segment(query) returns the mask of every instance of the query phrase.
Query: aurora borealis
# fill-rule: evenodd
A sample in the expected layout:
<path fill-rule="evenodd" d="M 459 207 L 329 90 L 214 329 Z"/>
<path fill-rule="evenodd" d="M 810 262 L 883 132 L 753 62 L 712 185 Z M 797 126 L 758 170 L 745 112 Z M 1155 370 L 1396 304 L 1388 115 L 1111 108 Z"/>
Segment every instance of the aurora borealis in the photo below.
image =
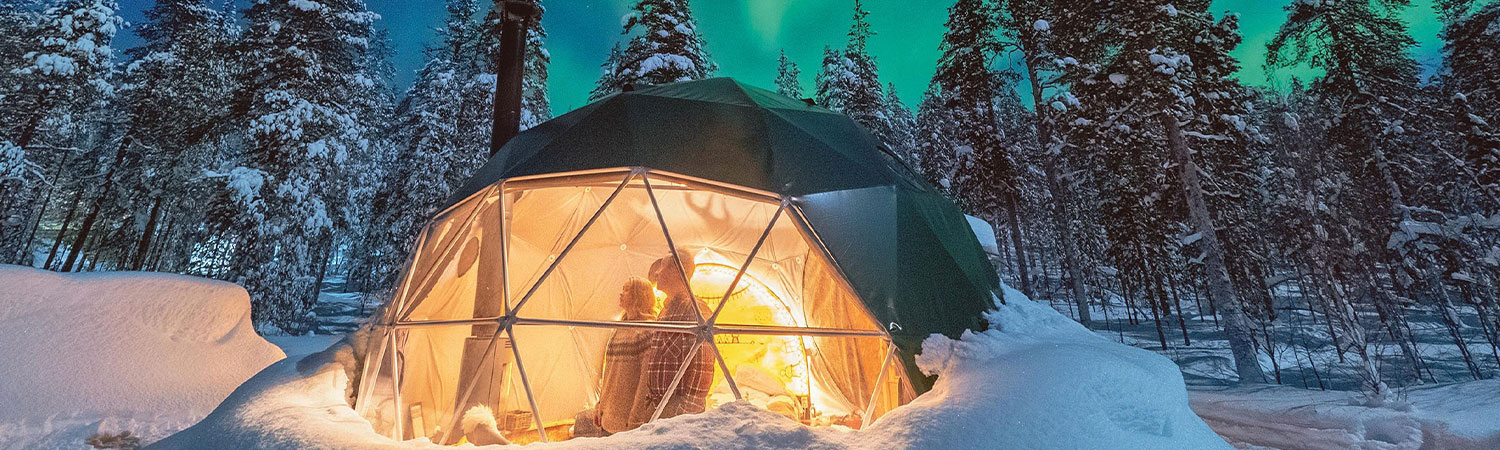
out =
<path fill-rule="evenodd" d="M 694 13 L 711 54 L 721 69 L 717 74 L 768 87 L 775 76 L 776 60 L 782 48 L 801 67 L 803 87 L 810 89 L 825 45 L 842 48 L 851 17 L 852 0 L 693 0 Z M 600 65 L 612 45 L 621 38 L 621 20 L 632 0 L 543 0 L 547 10 L 543 23 L 549 34 L 547 44 L 551 59 L 549 89 L 555 115 L 585 104 L 588 93 L 601 72 Z M 870 51 L 878 59 L 881 81 L 894 84 L 907 106 L 915 105 L 931 76 L 950 0 L 864 0 L 872 27 L 878 33 L 870 41 Z M 441 23 L 444 13 L 442 0 L 366 0 L 370 8 L 383 16 L 377 25 L 389 31 L 397 50 L 395 61 L 398 86 L 405 86 L 423 62 L 422 47 L 436 38 L 433 28 Z M 1293 0 L 1215 0 L 1211 9 L 1217 16 L 1229 11 L 1240 14 L 1245 40 L 1235 52 L 1243 66 L 1241 74 L 1244 83 L 1262 85 L 1269 83 L 1262 67 L 1265 43 L 1286 18 L 1282 8 Z M 1404 14 L 1418 45 L 1413 54 L 1428 74 L 1439 65 L 1438 22 L 1428 0 L 1417 0 Z M 142 10 L 150 6 L 152 0 L 120 0 L 126 20 L 139 23 Z M 128 47 L 140 41 L 127 31 L 117 42 L 117 47 Z"/>

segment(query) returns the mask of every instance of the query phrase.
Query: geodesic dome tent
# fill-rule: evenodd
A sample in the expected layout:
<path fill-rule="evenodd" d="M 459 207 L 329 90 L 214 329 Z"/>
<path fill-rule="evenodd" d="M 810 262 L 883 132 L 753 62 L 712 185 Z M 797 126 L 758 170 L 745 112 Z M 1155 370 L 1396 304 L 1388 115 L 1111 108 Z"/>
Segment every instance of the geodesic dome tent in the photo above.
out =
<path fill-rule="evenodd" d="M 514 138 L 466 184 L 421 235 L 412 260 L 368 350 L 356 407 L 380 432 L 401 439 L 425 437 L 446 445 L 467 441 L 460 417 L 477 406 L 489 407 L 500 433 L 513 442 L 561 440 L 581 434 L 590 411 L 600 406 L 611 337 L 624 331 L 693 337 L 692 355 L 712 354 L 713 372 L 705 407 L 742 399 L 809 425 L 861 427 L 931 387 L 912 362 L 922 339 L 935 332 L 953 336 L 980 325 L 980 315 L 1000 292 L 996 276 L 960 211 L 846 116 L 724 78 L 649 87 L 616 94 L 536 126 Z M 622 320 L 621 287 L 676 250 L 687 251 L 694 263 L 677 265 L 698 302 L 696 320 Z M 651 421 L 660 416 L 667 399 L 645 407 Z M 684 362 L 671 383 L 675 388 L 690 366 Z"/>

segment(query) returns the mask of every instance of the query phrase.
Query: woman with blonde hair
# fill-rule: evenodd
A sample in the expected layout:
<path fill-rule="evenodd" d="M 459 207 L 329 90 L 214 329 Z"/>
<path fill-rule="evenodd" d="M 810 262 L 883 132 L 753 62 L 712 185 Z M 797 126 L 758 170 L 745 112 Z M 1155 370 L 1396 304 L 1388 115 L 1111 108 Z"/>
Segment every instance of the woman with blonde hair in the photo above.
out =
<path fill-rule="evenodd" d="M 622 328 L 615 331 L 606 348 L 601 396 L 596 408 L 598 412 L 598 424 L 605 435 L 633 429 L 648 420 L 651 410 L 645 403 L 645 387 L 642 383 L 644 359 L 652 334 L 644 330 L 632 328 Z M 620 321 L 633 322 L 650 321 L 655 319 L 656 296 L 653 284 L 645 278 L 635 277 L 626 281 L 619 296 L 619 305 L 624 311 Z"/>

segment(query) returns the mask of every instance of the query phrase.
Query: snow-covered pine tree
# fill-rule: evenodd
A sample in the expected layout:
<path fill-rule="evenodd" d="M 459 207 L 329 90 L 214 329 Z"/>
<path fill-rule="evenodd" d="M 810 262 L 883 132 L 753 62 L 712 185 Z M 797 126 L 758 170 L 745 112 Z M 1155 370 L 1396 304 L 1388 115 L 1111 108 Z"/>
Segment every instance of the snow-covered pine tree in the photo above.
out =
<path fill-rule="evenodd" d="M 372 130 L 360 143 L 362 151 L 351 155 L 348 162 L 351 173 L 360 174 L 350 178 L 343 212 L 347 226 L 337 229 L 330 257 L 340 264 L 325 263 L 326 268 L 320 273 L 319 286 L 327 270 L 345 270 L 345 289 L 349 287 L 350 272 L 368 267 L 365 263 L 368 253 L 364 246 L 373 230 L 386 228 L 385 224 L 375 220 L 375 203 L 388 176 L 397 166 L 398 148 L 391 132 L 394 123 L 395 91 L 393 84 L 395 70 L 390 61 L 395 52 L 386 30 L 378 30 L 365 54 L 364 75 L 369 81 L 360 85 L 364 91 L 356 105 L 365 129 Z"/>
<path fill-rule="evenodd" d="M 834 111 L 843 111 L 846 104 L 846 85 L 843 80 L 849 73 L 844 63 L 842 52 L 829 46 L 825 46 L 819 70 L 815 76 L 814 100 L 816 104 Z"/>
<path fill-rule="evenodd" d="M 1485 207 L 1492 211 L 1500 207 L 1493 199 L 1500 198 L 1500 69 L 1494 62 L 1500 59 L 1500 14 L 1500 1 L 1482 2 L 1474 0 L 1443 0 L 1434 3 L 1442 20 L 1446 71 L 1442 80 L 1449 95 L 1448 101 L 1454 124 L 1453 129 L 1458 136 L 1456 154 L 1463 158 L 1466 171 L 1485 192 Z"/>
<path fill-rule="evenodd" d="M 1207 253 L 1209 287 L 1224 314 L 1226 331 L 1243 382 L 1262 382 L 1251 331 L 1223 264 L 1211 216 L 1205 205 L 1201 184 L 1182 129 L 1183 115 L 1194 104 L 1192 58 L 1185 53 L 1205 23 L 1213 23 L 1206 13 L 1207 4 L 1196 4 L 1184 11 L 1165 1 L 1144 0 L 1112 4 L 1101 12 L 1109 27 L 1124 38 L 1111 40 L 1099 51 L 1081 51 L 1083 64 L 1066 64 L 1065 78 L 1078 102 L 1072 109 L 1080 116 L 1072 122 L 1069 139 L 1103 158 L 1092 166 L 1099 186 L 1104 227 L 1108 237 L 1107 254 L 1118 270 L 1125 297 L 1147 303 L 1162 347 L 1168 345 L 1162 322 L 1171 310 L 1166 286 L 1171 285 L 1172 260 L 1180 244 L 1171 237 L 1185 199 L 1196 238 Z M 1170 175 L 1161 169 L 1176 164 L 1179 173 Z M 1063 110 L 1069 105 L 1058 100 L 1053 109 Z M 1180 306 L 1177 321 L 1182 322 Z"/>
<path fill-rule="evenodd" d="M 365 241 L 367 261 L 357 270 L 369 292 L 382 292 L 394 286 L 397 273 L 408 256 L 417 234 L 454 190 L 489 158 L 489 126 L 495 78 L 490 61 L 498 46 L 498 23 L 492 14 L 482 29 L 471 19 L 475 14 L 475 2 L 471 0 L 453 0 L 448 3 L 449 18 L 442 32 L 443 42 L 428 50 L 429 59 L 398 109 L 392 130 L 398 154 L 382 185 L 374 205 L 375 223 L 390 224 L 371 230 Z M 545 34 L 536 20 L 529 33 L 523 83 L 522 130 L 551 117 L 546 95 L 548 54 L 542 39 Z M 485 51 L 477 53 L 463 50 L 472 47 L 470 39 Z"/>
<path fill-rule="evenodd" d="M 201 0 L 161 0 L 145 12 L 146 19 L 136 31 L 145 43 L 126 52 L 132 59 L 126 70 L 119 98 L 119 109 L 124 113 L 132 144 L 120 146 L 122 166 L 115 171 L 116 192 L 102 194 L 114 196 L 122 234 L 105 240 L 104 249 L 129 259 L 117 262 L 122 269 L 139 270 L 144 267 L 149 252 L 165 222 L 195 223 L 200 212 L 209 206 L 200 202 L 205 196 L 200 180 L 202 169 L 227 158 L 220 147 L 205 144 L 229 112 L 223 99 L 233 93 L 233 74 L 228 70 L 233 30 L 224 28 L 225 18 Z M 68 233 L 69 220 L 58 231 L 58 243 Z M 89 232 L 81 228 L 74 240 L 85 241 Z M 93 214 L 88 214 L 81 223 L 91 225 Z M 200 195 L 180 195 L 194 191 Z"/>
<path fill-rule="evenodd" d="M 886 143 L 894 154 L 898 156 L 903 162 L 915 167 L 917 146 L 916 141 L 916 119 L 911 111 L 898 96 L 894 83 L 889 83 L 886 88 L 884 98 L 884 114 L 890 122 L 891 128 Z"/>
<path fill-rule="evenodd" d="M 464 92 L 463 80 L 455 76 L 450 60 L 434 58 L 423 68 L 398 109 L 394 126 L 394 143 L 400 153 L 373 203 L 374 221 L 383 225 L 370 231 L 365 250 L 370 257 L 367 289 L 376 292 L 384 292 L 394 285 L 396 275 L 408 254 L 412 239 L 428 221 L 435 209 L 456 186 L 450 183 L 447 174 L 454 171 L 455 163 L 466 163 L 470 159 L 460 154 L 473 147 L 461 141 L 468 135 L 459 128 L 467 121 L 460 119 L 464 102 L 453 93 Z"/>
<path fill-rule="evenodd" d="M 118 7 L 113 0 L 61 0 L 48 6 L 41 12 L 17 67 L 11 70 L 10 82 L 15 86 L 0 99 L 0 118 L 4 118 L 1 138 L 20 150 L 11 154 L 24 154 L 29 166 L 34 163 L 43 180 L 12 192 L 0 191 L 0 262 L 29 264 L 32 255 L 28 250 L 40 214 L 50 202 L 57 180 L 72 154 L 67 143 L 49 143 L 45 152 L 37 144 L 47 120 L 55 115 L 64 122 L 85 116 L 97 103 L 112 95 L 115 88 L 109 79 L 115 68 L 110 44 L 123 21 L 117 14 Z M 72 123 L 57 123 L 54 128 L 69 128 Z"/>
<path fill-rule="evenodd" d="M 605 63 L 606 72 L 595 91 L 596 98 L 619 91 L 626 85 L 652 85 L 706 78 L 718 69 L 704 48 L 704 40 L 699 34 L 687 0 L 640 0 L 632 5 L 631 12 L 622 18 L 624 35 L 630 36 L 627 43 L 620 51 L 617 64 Z"/>
<path fill-rule="evenodd" d="M 18 121 L 15 116 L 20 112 L 13 102 L 23 96 L 25 87 L 21 81 L 21 75 L 13 72 L 21 68 L 24 56 L 34 41 L 34 34 L 40 20 L 35 1 L 16 1 L 0 4 L 0 119 L 4 120 L 0 127 L 0 222 L 24 219 L 17 217 L 12 219 L 10 213 L 15 192 L 28 191 L 33 183 L 39 181 L 42 176 L 38 165 L 26 157 L 26 150 L 10 141 L 18 132 L 10 128 Z M 0 261 L 6 260 L 4 256 L 0 256 Z M 0 223 L 0 230 L 6 226 Z"/>
<path fill-rule="evenodd" d="M 1269 278 L 1265 269 L 1269 264 L 1263 230 L 1269 227 L 1264 215 L 1263 187 L 1253 149 L 1265 139 L 1252 123 L 1252 93 L 1239 83 L 1235 75 L 1240 65 L 1229 53 L 1240 43 L 1237 15 L 1230 14 L 1216 22 L 1208 10 L 1195 7 L 1174 13 L 1184 19 L 1184 31 L 1172 45 L 1183 59 L 1175 65 L 1163 57 L 1156 70 L 1171 73 L 1182 92 L 1171 107 L 1173 116 L 1163 118 L 1178 178 L 1178 186 L 1185 196 L 1188 217 L 1212 300 L 1224 313 L 1224 325 L 1242 385 L 1267 381 L 1254 351 L 1250 317 L 1258 318 L 1263 329 L 1271 327 L 1275 316 L 1271 298 L 1264 286 Z M 1274 352 L 1274 345 L 1266 342 L 1267 354 Z"/>
<path fill-rule="evenodd" d="M 522 100 L 520 129 L 524 130 L 551 118 L 552 114 L 547 94 L 548 68 L 550 64 L 550 55 L 545 46 L 546 32 L 539 19 L 546 12 L 539 0 L 531 0 L 539 14 L 529 22 L 525 53 L 523 57 L 524 71 L 522 83 Z M 500 43 L 501 18 L 499 8 L 494 8 L 486 16 L 482 36 L 484 45 L 487 50 L 487 63 L 484 80 L 493 83 L 494 78 L 489 76 L 497 71 L 494 60 L 499 51 Z M 488 143 L 488 129 L 486 129 L 486 147 Z M 493 84 L 489 89 L 493 91 Z"/>
<path fill-rule="evenodd" d="M 875 34 L 867 20 L 868 13 L 860 0 L 855 0 L 852 24 L 848 33 L 848 40 L 831 82 L 838 86 L 835 91 L 842 95 L 838 101 L 831 100 L 824 106 L 849 116 L 889 146 L 892 142 L 894 125 L 891 118 L 886 115 L 883 85 L 879 79 L 875 58 L 868 52 L 868 39 Z"/>
<path fill-rule="evenodd" d="M 795 63 L 788 58 L 784 50 L 781 50 L 778 60 L 778 68 L 777 77 L 774 83 L 779 94 L 798 99 L 803 99 L 802 88 L 800 84 L 800 71 Z"/>
<path fill-rule="evenodd" d="M 1016 187 L 1017 173 L 1013 156 L 998 119 L 998 97 L 1014 98 L 1013 78 L 992 68 L 990 64 L 1001 48 L 996 34 L 998 30 L 998 11 L 986 0 L 961 0 L 950 8 L 946 31 L 940 45 L 940 56 L 932 82 L 939 90 L 943 104 L 952 116 L 956 129 L 955 146 L 947 149 L 929 149 L 930 152 L 948 151 L 955 166 L 951 192 L 969 212 L 994 223 L 1000 223 L 1003 216 L 1010 223 L 1012 248 L 1015 252 L 1018 286 L 1024 294 L 1031 294 L 1025 247 L 1020 228 Z M 851 33 L 851 39 L 860 33 L 863 14 L 856 13 L 856 28 Z"/>
<path fill-rule="evenodd" d="M 351 156 L 368 150 L 368 140 L 374 132 L 365 128 L 363 102 L 355 97 L 368 93 L 367 57 L 377 15 L 369 11 L 361 0 L 298 0 L 290 2 L 256 1 L 244 12 L 249 25 L 241 42 L 242 57 L 246 62 L 235 98 L 237 117 L 248 124 L 246 153 L 227 177 L 227 196 L 240 232 L 232 275 L 251 292 L 254 319 L 295 333 L 307 330 L 306 316 L 317 301 L 318 285 L 336 232 L 347 225 L 343 214 L 347 198 L 344 192 L 354 175 L 349 164 Z"/>
<path fill-rule="evenodd" d="M 1267 67 L 1275 68 L 1306 64 L 1323 72 L 1312 84 L 1312 89 L 1333 115 L 1322 139 L 1327 155 L 1328 176 L 1319 181 L 1332 188 L 1324 198 L 1336 221 L 1324 224 L 1332 234 L 1349 236 L 1347 244 L 1329 246 L 1335 259 L 1322 262 L 1333 266 L 1338 277 L 1334 282 L 1353 289 L 1351 298 L 1373 306 L 1406 360 L 1406 378 L 1419 380 L 1424 367 L 1399 301 L 1384 286 L 1378 266 L 1396 258 L 1387 245 L 1397 225 L 1411 213 L 1404 194 L 1409 190 L 1395 165 L 1414 149 L 1402 143 L 1411 124 L 1405 116 L 1416 90 L 1418 68 L 1409 51 L 1414 43 L 1401 16 L 1408 3 L 1362 0 L 1332 2 L 1295 2 L 1287 7 L 1288 19 L 1267 45 Z M 1373 403 L 1383 401 L 1386 392 L 1378 379 L 1365 381 Z"/>
<path fill-rule="evenodd" d="M 595 87 L 591 90 L 589 100 L 593 101 L 618 92 L 625 83 L 621 82 L 620 72 L 623 55 L 623 50 L 618 42 L 613 45 L 608 55 L 601 64 L 601 77 L 595 82 Z"/>
<path fill-rule="evenodd" d="M 1040 155 L 1035 159 L 1043 171 L 1049 206 L 1049 216 L 1060 256 L 1062 268 L 1067 274 L 1066 281 L 1080 322 L 1089 327 L 1092 322 L 1089 300 L 1088 280 L 1094 272 L 1093 258 L 1086 255 L 1083 243 L 1088 240 L 1101 244 L 1099 237 L 1086 232 L 1098 228 L 1091 226 L 1093 215 L 1088 203 L 1094 197 L 1078 191 L 1089 188 L 1070 174 L 1087 172 L 1077 170 L 1068 155 L 1079 147 L 1066 144 L 1069 109 L 1078 105 L 1077 99 L 1062 86 L 1060 77 L 1068 67 L 1079 65 L 1078 57 L 1089 59 L 1107 39 L 1094 39 L 1102 30 L 1090 18 L 1100 16 L 1099 5 L 1094 3 L 1051 0 L 1010 0 L 999 3 L 1003 44 L 1006 49 L 1019 53 L 1023 60 L 1033 108 L 1031 129 Z M 1078 56 L 1057 56 L 1059 47 L 1066 54 Z"/>
<path fill-rule="evenodd" d="M 939 86 L 935 83 L 930 83 L 919 104 L 915 118 L 915 143 L 917 150 L 914 156 L 916 169 L 925 176 L 928 182 L 950 197 L 957 164 L 953 150 L 956 146 L 954 129 L 955 123 L 950 110 L 945 107 Z"/>

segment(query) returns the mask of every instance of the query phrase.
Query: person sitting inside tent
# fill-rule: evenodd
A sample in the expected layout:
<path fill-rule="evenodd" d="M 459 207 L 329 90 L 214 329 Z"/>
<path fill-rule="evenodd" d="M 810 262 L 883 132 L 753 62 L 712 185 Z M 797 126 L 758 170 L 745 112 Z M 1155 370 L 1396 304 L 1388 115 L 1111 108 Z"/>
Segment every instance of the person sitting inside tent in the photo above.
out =
<path fill-rule="evenodd" d="M 615 331 L 606 347 L 601 397 L 594 410 L 586 411 L 597 428 L 586 432 L 580 430 L 593 427 L 577 427 L 575 421 L 575 436 L 597 435 L 602 436 L 633 429 L 646 422 L 654 411 L 654 404 L 649 404 L 644 398 L 645 387 L 642 382 L 644 358 L 652 336 L 651 332 L 633 328 L 622 328 Z M 650 281 L 644 278 L 635 277 L 628 280 L 622 288 L 619 299 L 621 308 L 625 311 L 620 319 L 628 323 L 655 320 L 655 292 Z"/>
<path fill-rule="evenodd" d="M 699 348 L 694 352 L 700 338 L 693 334 L 658 331 L 653 333 L 645 362 L 646 402 L 654 409 L 664 397 L 669 399 L 659 417 L 664 418 L 685 414 L 702 413 L 706 408 L 706 402 L 714 372 L 712 349 Z M 690 292 L 688 277 L 692 276 L 696 267 L 693 254 L 679 248 L 671 255 L 658 260 L 652 264 L 649 275 L 656 288 L 668 295 L 658 321 L 695 323 L 710 312 L 709 306 Z M 686 360 L 688 366 L 674 390 L 671 384 Z"/>

